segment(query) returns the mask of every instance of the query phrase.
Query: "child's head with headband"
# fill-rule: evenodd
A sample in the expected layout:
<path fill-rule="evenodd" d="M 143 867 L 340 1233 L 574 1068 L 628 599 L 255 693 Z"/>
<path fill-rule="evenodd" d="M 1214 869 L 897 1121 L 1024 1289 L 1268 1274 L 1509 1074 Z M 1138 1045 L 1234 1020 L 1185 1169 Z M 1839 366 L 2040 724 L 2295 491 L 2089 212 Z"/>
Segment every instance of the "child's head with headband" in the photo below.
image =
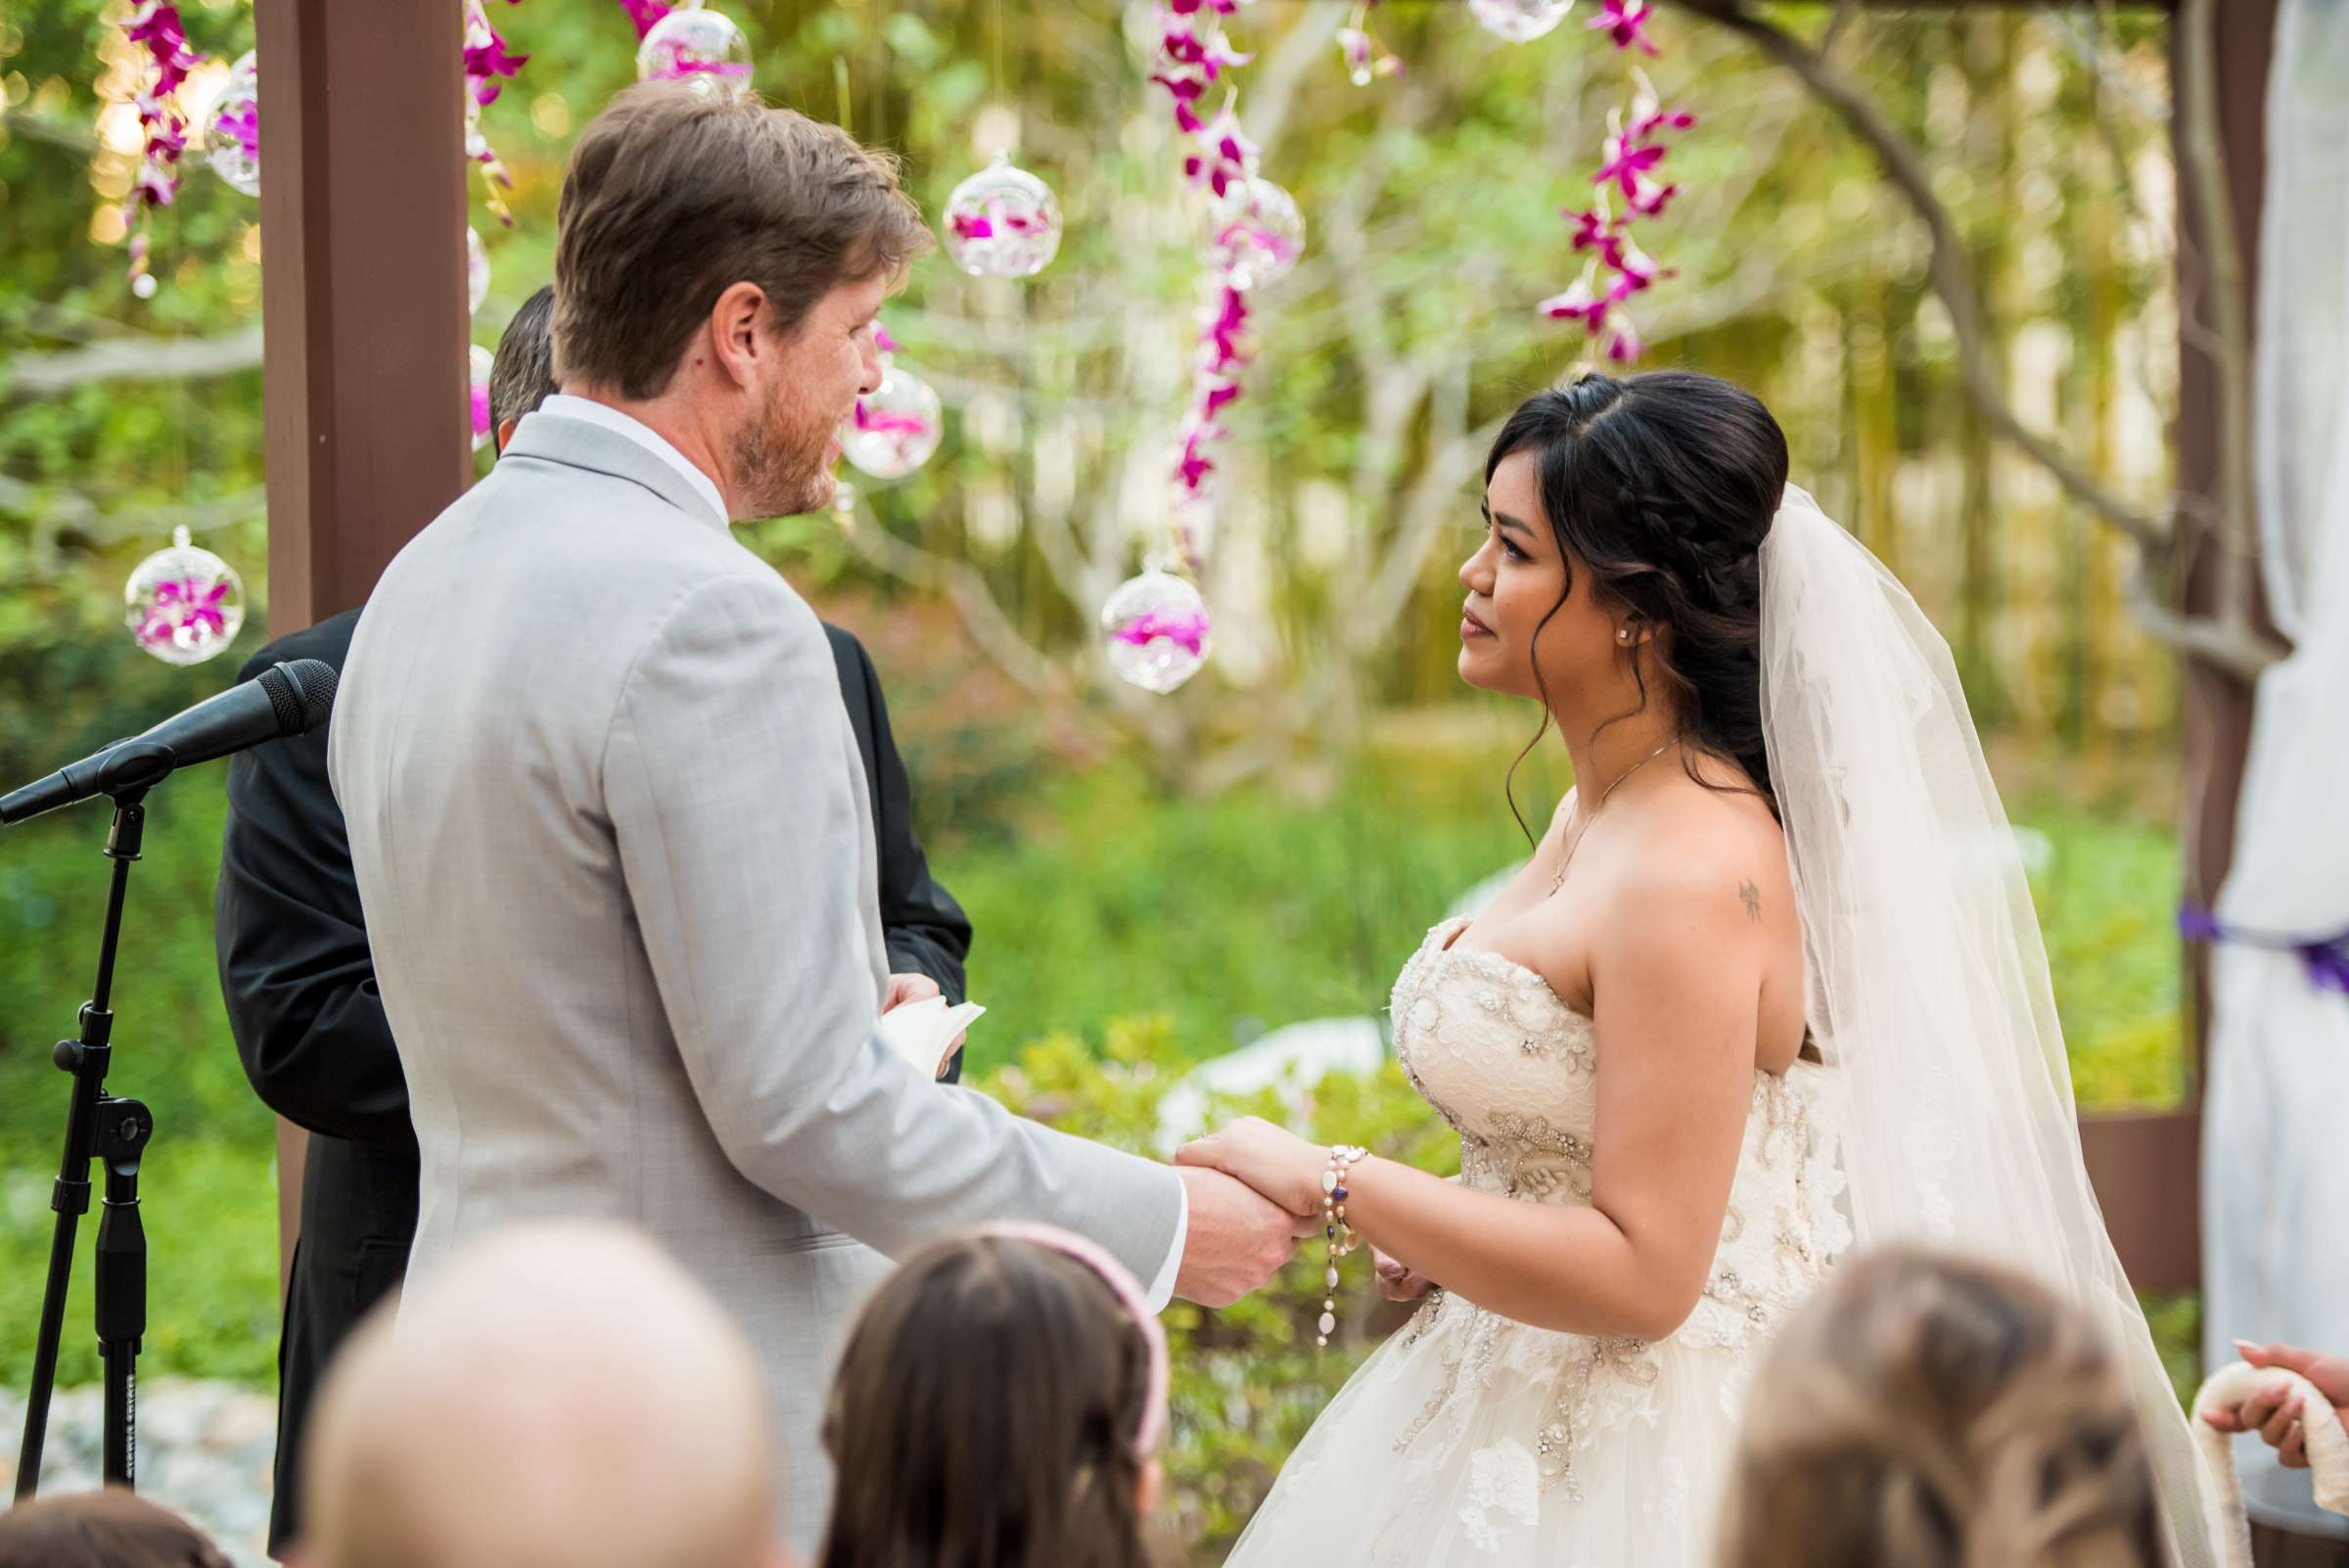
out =
<path fill-rule="evenodd" d="M 1021 1568 L 1144 1568 L 1143 1520 L 1158 1491 L 1156 1449 L 1165 1431 L 1168 1371 L 1164 1335 L 1129 1272 L 1090 1241 L 1043 1226 L 1004 1224 L 933 1246 L 910 1258 L 865 1306 L 844 1352 L 823 1424 L 823 1444 L 840 1471 L 832 1517 L 817 1568 L 957 1568 L 980 1563 Z"/>

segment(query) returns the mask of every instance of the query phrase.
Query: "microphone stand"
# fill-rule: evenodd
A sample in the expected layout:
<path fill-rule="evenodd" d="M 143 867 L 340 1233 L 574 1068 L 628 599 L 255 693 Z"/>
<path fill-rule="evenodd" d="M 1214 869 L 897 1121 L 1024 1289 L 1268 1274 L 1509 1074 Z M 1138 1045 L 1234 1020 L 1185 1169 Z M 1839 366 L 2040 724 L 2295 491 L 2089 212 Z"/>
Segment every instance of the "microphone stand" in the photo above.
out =
<path fill-rule="evenodd" d="M 57 1215 L 15 1487 L 16 1501 L 28 1500 L 37 1488 L 79 1217 L 90 1207 L 90 1161 L 106 1162 L 106 1189 L 97 1240 L 95 1286 L 96 1328 L 104 1371 L 103 1482 L 135 1487 L 135 1366 L 147 1318 L 146 1247 L 138 1197 L 138 1166 L 155 1125 L 144 1103 L 105 1093 L 114 1015 L 109 1006 L 130 865 L 140 858 L 145 815 L 143 801 L 157 774 L 113 794 L 115 809 L 104 853 L 114 862 L 93 997 L 78 1012 L 78 1038 L 57 1042 L 52 1061 L 73 1079 L 63 1156 L 51 1205 Z M 169 769 L 168 749 L 158 746 L 164 771 Z"/>

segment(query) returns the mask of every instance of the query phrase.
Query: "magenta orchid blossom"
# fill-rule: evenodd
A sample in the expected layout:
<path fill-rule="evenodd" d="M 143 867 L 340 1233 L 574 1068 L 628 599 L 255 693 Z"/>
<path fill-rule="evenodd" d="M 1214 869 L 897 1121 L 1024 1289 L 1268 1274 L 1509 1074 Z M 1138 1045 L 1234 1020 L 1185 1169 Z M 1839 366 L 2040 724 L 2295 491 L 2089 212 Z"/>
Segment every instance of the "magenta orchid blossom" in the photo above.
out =
<path fill-rule="evenodd" d="M 514 220 L 502 191 L 513 186 L 510 174 L 480 128 L 481 111 L 500 96 L 501 81 L 515 77 L 529 56 L 510 54 L 483 0 L 464 0 L 463 64 L 466 81 L 466 124 L 465 157 L 480 167 L 485 202 L 504 226 L 511 228 Z"/>
<path fill-rule="evenodd" d="M 1229 74 L 1254 59 L 1224 38 L 1220 20 L 1236 12 L 1240 0 L 1163 0 L 1159 16 L 1160 49 L 1148 81 L 1165 92 L 1181 145 L 1180 165 L 1186 182 L 1221 206 L 1255 180 L 1259 150 L 1243 133 L 1234 105 Z M 1229 433 L 1222 419 L 1243 395 L 1242 373 L 1247 363 L 1251 253 L 1244 217 L 1223 209 L 1203 249 L 1208 302 L 1201 313 L 1190 402 L 1178 431 L 1178 452 L 1172 476 L 1175 492 L 1174 540 L 1182 559 L 1196 566 L 1198 554 L 1188 522 L 1208 499 L 1217 465 L 1209 449 Z M 1219 85 L 1227 89 L 1226 101 L 1211 117 L 1202 113 L 1208 90 Z M 1277 234 L 1267 236 L 1266 247 L 1294 246 Z M 1163 634 L 1151 629 L 1140 640 Z"/>
<path fill-rule="evenodd" d="M 157 286 L 149 270 L 148 217 L 154 208 L 172 205 L 177 188 L 177 167 L 186 147 L 187 124 L 173 97 L 194 68 L 206 57 L 191 49 L 176 6 L 165 0 L 141 0 L 123 25 L 125 37 L 146 55 L 156 71 L 155 80 L 134 97 L 142 133 L 142 160 L 122 208 L 124 226 L 130 235 L 128 275 L 134 295 L 148 299 Z"/>
<path fill-rule="evenodd" d="M 1366 86 L 1378 77 L 1405 73 L 1405 64 L 1379 40 L 1369 23 L 1369 12 L 1378 0 L 1357 0 L 1345 25 L 1334 35 L 1351 79 L 1356 86 Z"/>
<path fill-rule="evenodd" d="M 1588 208 L 1568 208 L 1563 214 L 1575 225 L 1570 244 L 1576 253 L 1591 253 L 1582 278 L 1565 291 L 1540 302 L 1536 308 L 1548 319 L 1580 321 L 1589 339 L 1604 339 L 1604 355 L 1611 363 L 1632 364 L 1646 347 L 1622 306 L 1673 273 L 1640 248 L 1631 235 L 1635 223 L 1660 215 L 1681 188 L 1658 177 L 1670 150 L 1662 138 L 1695 125 L 1694 114 L 1662 106 L 1644 75 L 1634 67 L 1630 110 L 1612 112 L 1599 166 L 1591 178 L 1595 198 Z M 1623 14 L 1634 26 L 1644 22 L 1652 7 L 1627 0 L 1610 0 L 1609 15 Z"/>
<path fill-rule="evenodd" d="M 226 618 L 223 606 L 231 584 L 225 579 L 208 584 L 194 578 L 162 580 L 155 584 L 142 621 L 135 634 L 141 645 L 169 647 L 183 628 L 193 628 L 213 636 L 226 635 Z"/>
<path fill-rule="evenodd" d="M 1173 614 L 1153 611 L 1146 612 L 1112 634 L 1119 640 L 1136 647 L 1145 646 L 1155 639 L 1164 638 L 1174 642 L 1195 658 L 1202 657 L 1210 627 L 1209 618 L 1204 613 Z"/>
<path fill-rule="evenodd" d="M 852 422 L 856 430 L 895 436 L 923 436 L 930 430 L 929 423 L 916 414 L 871 408 L 862 397 L 854 403 Z"/>
<path fill-rule="evenodd" d="M 1599 14 L 1586 24 L 1590 30 L 1603 30 L 1619 52 L 1635 46 L 1651 57 L 1662 53 L 1643 30 L 1654 12 L 1653 0 L 1602 0 Z"/>
<path fill-rule="evenodd" d="M 640 40 L 659 22 L 668 15 L 672 8 L 662 0 L 620 0 L 621 7 L 627 15 Z"/>

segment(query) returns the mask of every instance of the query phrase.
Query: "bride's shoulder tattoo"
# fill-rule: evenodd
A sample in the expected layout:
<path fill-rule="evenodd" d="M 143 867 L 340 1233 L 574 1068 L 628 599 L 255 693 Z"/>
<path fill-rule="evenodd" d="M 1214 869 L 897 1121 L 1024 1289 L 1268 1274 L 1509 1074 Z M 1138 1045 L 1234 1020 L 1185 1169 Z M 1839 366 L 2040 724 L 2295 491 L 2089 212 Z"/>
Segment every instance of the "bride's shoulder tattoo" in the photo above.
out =
<path fill-rule="evenodd" d="M 1750 878 L 1740 881 L 1738 895 L 1750 919 L 1758 923 L 1761 918 L 1761 906 L 1760 894 L 1757 886 Z"/>

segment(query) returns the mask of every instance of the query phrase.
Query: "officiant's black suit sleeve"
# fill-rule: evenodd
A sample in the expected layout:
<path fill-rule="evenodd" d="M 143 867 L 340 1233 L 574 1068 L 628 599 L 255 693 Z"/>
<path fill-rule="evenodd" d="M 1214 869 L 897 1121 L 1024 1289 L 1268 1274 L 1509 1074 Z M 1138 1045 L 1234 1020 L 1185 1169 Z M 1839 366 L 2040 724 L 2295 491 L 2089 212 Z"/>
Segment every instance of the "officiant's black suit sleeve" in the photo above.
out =
<path fill-rule="evenodd" d="M 312 1131 L 414 1154 L 404 1079 L 375 979 L 342 816 L 328 781 L 326 728 L 236 753 L 227 765 L 229 808 L 216 899 L 216 946 L 223 994 L 241 1059 L 257 1095 L 270 1109 Z M 352 611 L 268 645 L 248 662 L 240 677 L 252 678 L 279 660 L 317 658 L 341 671 L 358 614 Z"/>
<path fill-rule="evenodd" d="M 827 623 L 824 628 L 834 656 L 845 704 L 861 753 L 871 801 L 879 869 L 879 909 L 893 973 L 919 972 L 934 978 L 949 1002 L 960 1003 L 966 996 L 965 961 L 972 942 L 972 927 L 960 905 L 932 876 L 913 829 L 909 780 L 894 740 L 878 674 L 867 652 L 853 635 Z M 962 1058 L 958 1051 L 946 1075 L 947 1083 L 959 1080 Z"/>

